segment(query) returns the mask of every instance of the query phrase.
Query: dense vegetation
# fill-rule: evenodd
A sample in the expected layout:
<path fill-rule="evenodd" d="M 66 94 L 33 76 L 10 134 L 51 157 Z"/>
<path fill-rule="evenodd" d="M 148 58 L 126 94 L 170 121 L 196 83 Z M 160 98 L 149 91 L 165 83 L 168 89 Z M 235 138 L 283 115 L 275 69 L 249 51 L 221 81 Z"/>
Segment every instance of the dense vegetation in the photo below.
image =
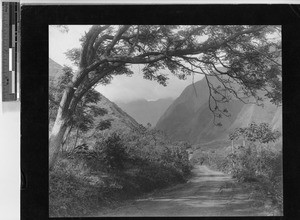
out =
<path fill-rule="evenodd" d="M 68 122 L 69 126 L 60 149 L 59 163 L 50 171 L 49 182 L 49 206 L 50 216 L 87 216 L 108 207 L 112 207 L 123 200 L 160 188 L 184 181 L 188 176 L 191 168 L 186 148 L 190 146 L 186 143 L 172 143 L 162 132 L 146 127 L 141 126 L 129 133 L 122 129 L 112 130 L 111 120 L 102 120 L 99 124 L 95 124 L 96 118 L 110 113 L 104 108 L 99 107 L 100 95 L 96 90 L 90 90 L 80 103 L 80 105 L 76 110 L 74 117 Z M 49 89 L 49 128 L 52 128 L 58 109 L 58 102 L 62 95 L 62 91 L 70 81 L 73 75 L 72 68 L 64 67 L 62 71 L 62 75 L 55 78 L 50 78 Z M 91 146 L 85 144 L 89 138 L 97 141 Z M 93 129 L 92 136 L 87 134 Z"/>
<path fill-rule="evenodd" d="M 160 188 L 185 181 L 190 172 L 190 166 L 186 149 L 188 145 L 184 143 L 172 143 L 162 134 L 153 130 L 146 130 L 143 132 L 135 132 L 130 135 L 125 135 L 114 133 L 109 136 L 98 141 L 92 150 L 89 150 L 87 145 L 82 145 L 72 150 L 64 151 L 58 163 L 50 173 L 50 216 L 86 216 L 102 210 L 106 207 L 113 207 L 123 200 Z"/>
<path fill-rule="evenodd" d="M 248 186 L 252 188 L 254 196 L 260 196 L 262 200 L 269 198 L 272 200 L 273 206 L 279 214 L 282 214 L 283 202 L 283 188 L 282 184 L 283 180 L 282 171 L 282 140 L 279 132 L 271 130 L 268 124 L 262 123 L 258 125 L 252 122 L 247 128 L 238 128 L 230 135 L 230 139 L 233 141 L 231 146 L 216 150 L 209 150 L 196 153 L 192 159 L 192 163 L 196 163 L 205 164 L 213 168 L 232 175 L 235 178 L 241 183 L 249 183 Z"/>

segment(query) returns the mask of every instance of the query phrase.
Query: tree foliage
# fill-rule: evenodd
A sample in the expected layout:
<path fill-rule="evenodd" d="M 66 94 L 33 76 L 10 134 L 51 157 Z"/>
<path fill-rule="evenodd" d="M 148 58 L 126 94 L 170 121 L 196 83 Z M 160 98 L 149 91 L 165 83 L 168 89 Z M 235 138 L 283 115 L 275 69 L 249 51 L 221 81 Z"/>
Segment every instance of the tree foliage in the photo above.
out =
<path fill-rule="evenodd" d="M 257 124 L 253 122 L 247 127 L 241 128 L 237 128 L 230 134 L 229 135 L 230 140 L 236 140 L 240 138 L 242 138 L 251 142 L 267 143 L 276 141 L 280 136 L 281 135 L 279 131 L 273 131 L 268 123 L 263 123 Z"/>
<path fill-rule="evenodd" d="M 209 107 L 216 119 L 228 115 L 226 110 L 221 108 L 220 103 L 227 102 L 232 99 L 238 99 L 243 102 L 254 102 L 258 104 L 262 104 L 264 96 L 277 104 L 281 103 L 281 60 L 281 38 L 273 39 L 269 36 L 280 35 L 280 27 L 263 25 L 254 26 L 248 25 L 228 25 L 224 26 L 192 25 L 93 25 L 90 29 L 81 39 L 82 44 L 80 49 L 73 49 L 67 52 L 67 56 L 79 67 L 64 90 L 57 113 L 53 135 L 50 135 L 50 168 L 57 155 L 57 149 L 67 125 L 84 99 L 83 97 L 98 84 L 108 84 L 114 76 L 124 74 L 129 75 L 133 73 L 130 66 L 134 64 L 143 64 L 142 72 L 145 79 L 154 80 L 163 85 L 167 85 L 168 76 L 162 70 L 167 69 L 180 79 L 185 79 L 187 75 L 200 74 L 204 75 L 209 88 Z M 218 87 L 211 83 L 211 77 L 217 78 L 219 82 Z M 254 101 L 249 98 L 254 97 Z"/>
<path fill-rule="evenodd" d="M 257 91 L 264 90 L 264 95 L 276 104 L 281 104 L 281 70 L 280 57 L 281 43 L 280 39 L 271 40 L 270 35 L 281 34 L 278 26 L 254 26 L 244 25 L 236 26 L 232 25 L 220 26 L 194 25 L 190 26 L 174 25 L 127 25 L 123 26 L 95 25 L 89 31 L 81 40 L 83 49 L 73 49 L 67 52 L 67 57 L 74 61 L 80 68 L 89 70 L 80 72 L 74 79 L 74 83 L 80 80 L 80 89 L 74 93 L 79 94 L 97 83 L 109 83 L 114 75 L 126 74 L 131 75 L 130 64 L 144 64 L 142 71 L 145 79 L 154 80 L 163 85 L 167 85 L 168 76 L 160 70 L 167 69 L 181 79 L 185 79 L 187 75 L 196 74 L 201 74 L 205 76 L 210 90 L 210 109 L 216 118 L 227 114 L 217 104 L 227 102 L 234 97 L 246 103 L 249 97 L 254 97 L 255 103 L 262 104 L 262 98 Z M 210 83 L 210 77 L 216 77 L 220 83 L 218 87 Z"/>

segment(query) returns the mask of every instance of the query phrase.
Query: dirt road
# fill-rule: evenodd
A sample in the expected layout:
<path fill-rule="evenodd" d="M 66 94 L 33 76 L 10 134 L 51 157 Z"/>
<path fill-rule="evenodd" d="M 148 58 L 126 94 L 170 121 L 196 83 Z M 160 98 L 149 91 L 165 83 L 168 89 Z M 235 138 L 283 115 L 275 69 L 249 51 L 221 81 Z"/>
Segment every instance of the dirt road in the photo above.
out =
<path fill-rule="evenodd" d="M 139 199 L 129 202 L 126 206 L 120 207 L 113 211 L 103 214 L 102 212 L 100 216 L 264 216 L 269 214 L 254 206 L 256 201 L 251 198 L 248 192 L 232 179 L 230 176 L 223 173 L 211 170 L 205 166 L 196 166 L 193 170 L 193 178 L 186 183 L 177 185 L 148 195 L 144 198 Z"/>

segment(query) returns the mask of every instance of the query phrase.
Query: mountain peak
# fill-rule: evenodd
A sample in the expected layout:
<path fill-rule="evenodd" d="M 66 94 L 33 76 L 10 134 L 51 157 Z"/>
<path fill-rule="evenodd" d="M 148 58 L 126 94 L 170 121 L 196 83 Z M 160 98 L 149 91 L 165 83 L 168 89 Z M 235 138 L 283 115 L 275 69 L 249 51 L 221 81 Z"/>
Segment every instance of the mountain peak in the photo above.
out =
<path fill-rule="evenodd" d="M 247 126 L 251 121 L 258 123 L 264 122 L 269 123 L 275 129 L 281 128 L 282 123 L 281 108 L 274 105 L 267 101 L 266 100 L 264 108 L 253 104 L 245 104 L 238 100 L 232 100 L 228 103 L 224 103 L 222 107 L 226 107 L 231 115 L 230 117 L 225 117 L 221 119 L 222 126 L 220 127 L 213 124 L 213 113 L 210 111 L 208 102 L 209 96 L 209 90 L 205 78 L 199 81 L 186 87 L 179 97 L 175 100 L 161 117 L 157 123 L 156 128 L 165 132 L 172 138 L 176 140 L 180 140 L 188 141 L 194 144 L 228 138 L 228 134 L 236 128 Z M 211 78 L 210 82 L 215 83 L 216 79 Z"/>

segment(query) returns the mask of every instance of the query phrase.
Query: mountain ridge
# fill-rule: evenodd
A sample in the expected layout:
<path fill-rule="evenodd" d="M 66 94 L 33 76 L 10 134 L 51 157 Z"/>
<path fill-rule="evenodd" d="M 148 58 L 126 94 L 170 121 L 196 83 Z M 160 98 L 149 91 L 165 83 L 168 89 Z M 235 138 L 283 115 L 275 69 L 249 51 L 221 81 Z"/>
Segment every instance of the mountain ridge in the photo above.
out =
<path fill-rule="evenodd" d="M 162 98 L 162 99 L 147 101 L 149 100 L 143 99 L 136 100 L 126 103 L 124 103 L 120 101 L 116 102 L 118 106 L 119 106 L 126 112 L 136 120 L 136 121 L 145 126 L 149 123 L 153 126 L 155 126 L 157 122 L 160 117 L 174 100 L 173 98 Z"/>
<path fill-rule="evenodd" d="M 169 107 L 157 122 L 156 128 L 163 131 L 172 138 L 179 141 L 188 141 L 193 144 L 206 143 L 211 141 L 228 139 L 228 134 L 238 127 L 246 127 L 250 122 L 254 122 L 258 123 L 263 122 L 269 123 L 272 129 L 282 130 L 282 111 L 281 107 L 277 107 L 268 101 L 266 100 L 263 108 L 254 104 L 246 104 L 236 99 L 234 99 L 227 103 L 222 104 L 222 107 L 226 107 L 231 115 L 230 117 L 225 117 L 221 120 L 222 126 L 216 126 L 213 122 L 213 114 L 209 109 L 208 103 L 209 93 L 207 84 L 204 78 L 199 81 L 186 87 L 181 94 Z M 211 78 L 211 82 L 216 85 L 216 79 Z"/>

